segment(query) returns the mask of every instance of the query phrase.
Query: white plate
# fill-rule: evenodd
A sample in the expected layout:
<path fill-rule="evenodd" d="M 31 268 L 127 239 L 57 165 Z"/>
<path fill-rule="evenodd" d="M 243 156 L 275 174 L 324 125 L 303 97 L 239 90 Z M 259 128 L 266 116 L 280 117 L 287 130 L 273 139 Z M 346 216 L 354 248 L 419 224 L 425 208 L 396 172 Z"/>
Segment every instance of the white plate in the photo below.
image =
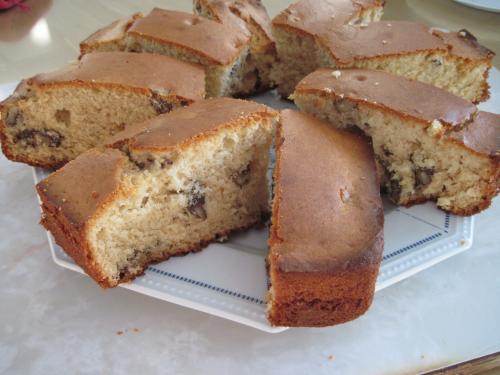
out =
<path fill-rule="evenodd" d="M 456 2 L 466 6 L 482 10 L 493 12 L 500 12 L 500 1 L 498 0 L 453 0 Z"/>
<path fill-rule="evenodd" d="M 212 244 L 201 252 L 177 258 L 149 267 L 145 275 L 122 287 L 150 296 L 208 313 L 271 333 L 283 332 L 287 327 L 271 327 L 267 321 L 265 300 L 267 281 L 265 270 L 267 231 L 262 229 L 234 236 L 224 244 Z M 437 209 L 433 203 L 429 203 L 408 208 L 397 207 L 385 201 L 385 250 L 376 289 L 380 290 L 467 249 L 472 245 L 473 235 L 473 219 L 454 216 Z M 490 74 L 491 100 L 480 105 L 481 109 L 493 111 L 500 106 L 500 72 L 493 68 Z M 81 273 L 84 273 L 54 242 L 52 236 L 47 234 L 54 261 L 59 265 Z M 268 93 L 255 98 L 258 101 L 280 108 L 294 106 Z M 11 92 L 15 84 L 0 86 L 0 100 Z M 47 174 L 44 170 L 33 168 L 34 179 L 37 183 Z"/>

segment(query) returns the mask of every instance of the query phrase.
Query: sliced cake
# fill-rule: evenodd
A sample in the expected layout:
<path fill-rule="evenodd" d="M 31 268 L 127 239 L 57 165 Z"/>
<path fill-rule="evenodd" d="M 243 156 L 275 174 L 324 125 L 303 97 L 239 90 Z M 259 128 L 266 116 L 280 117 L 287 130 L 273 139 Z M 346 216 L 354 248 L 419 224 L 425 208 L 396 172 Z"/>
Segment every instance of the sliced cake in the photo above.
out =
<path fill-rule="evenodd" d="M 286 110 L 282 112 L 276 135 L 276 163 L 274 175 L 274 195 L 272 207 L 272 222 L 269 241 L 268 269 L 270 284 L 268 296 L 268 317 L 271 324 L 283 326 L 324 326 L 342 323 L 356 318 L 367 310 L 372 301 L 383 250 L 383 209 L 372 147 L 365 136 L 331 128 L 329 124 L 302 113 Z"/>
<path fill-rule="evenodd" d="M 42 223 L 53 235 L 60 246 L 93 278 L 103 287 L 112 287 L 142 274 L 148 264 L 199 250 L 210 242 L 224 237 L 231 232 L 259 224 L 268 213 L 268 186 L 267 182 L 268 152 L 272 138 L 272 128 L 278 113 L 265 106 L 252 102 L 226 98 L 201 101 L 129 128 L 109 139 L 107 147 L 88 151 L 66 165 L 38 184 L 37 189 L 42 202 Z"/>
<path fill-rule="evenodd" d="M 143 13 L 135 13 L 129 17 L 115 21 L 109 25 L 97 31 L 80 43 L 80 51 L 82 55 L 92 52 L 98 51 L 102 52 L 115 51 L 124 51 L 126 46 L 125 43 L 125 36 L 126 32 L 136 20 L 143 17 Z"/>
<path fill-rule="evenodd" d="M 275 67 L 273 71 L 273 78 L 279 86 L 278 90 L 282 96 L 287 97 L 291 94 L 299 80 L 319 67 L 319 62 L 316 56 L 318 53 L 317 34 L 322 34 L 333 29 L 337 29 L 346 24 L 359 25 L 365 25 L 373 21 L 378 21 L 382 17 L 384 1 L 378 0 L 301 0 L 293 3 L 272 20 L 272 29 L 280 62 Z"/>
<path fill-rule="evenodd" d="M 158 55 L 121 52 L 99 52 L 85 55 L 81 60 L 55 72 L 37 75 L 20 83 L 13 95 L 0 104 L 0 135 L 3 152 L 9 159 L 47 168 L 53 168 L 63 164 L 85 151 L 102 143 L 104 139 L 124 129 L 130 124 L 142 121 L 204 98 L 205 90 L 205 74 L 201 66 Z"/>
<path fill-rule="evenodd" d="M 348 69 L 340 71 L 321 69 L 308 76 L 299 83 L 294 94 L 295 102 L 301 110 L 327 120 L 335 127 L 350 128 L 359 128 L 372 138 L 374 149 L 382 175 L 383 185 L 394 203 L 407 206 L 434 199 L 440 208 L 458 215 L 470 215 L 487 208 L 499 191 L 500 155 L 500 115 L 481 112 L 471 103 L 438 88 L 381 71 L 358 69 Z"/>
<path fill-rule="evenodd" d="M 126 36 L 127 50 L 135 52 L 146 52 L 167 55 L 182 60 L 198 63 L 204 66 L 206 71 L 206 85 L 207 95 L 211 97 L 241 95 L 252 93 L 258 83 L 255 64 L 249 60 L 250 36 L 234 27 L 203 17 L 182 12 L 164 10 L 156 8 L 147 16 L 136 21 L 129 29 Z"/>
<path fill-rule="evenodd" d="M 379 69 L 434 85 L 473 102 L 481 102 L 489 97 L 487 79 L 493 53 L 478 44 L 470 34 L 464 31 L 453 33 L 432 32 L 427 26 L 418 23 L 403 21 L 385 21 L 351 24 L 315 22 L 316 13 L 309 11 L 291 13 L 287 10 L 273 20 L 273 30 L 281 63 L 278 67 L 277 79 L 282 95 L 289 95 L 300 79 L 320 67 L 341 68 L 360 68 Z"/>
<path fill-rule="evenodd" d="M 250 53 L 247 63 L 255 64 L 256 69 L 257 81 L 255 87 L 255 91 L 260 91 L 272 88 L 273 84 L 271 78 L 271 69 L 276 62 L 277 56 L 275 45 L 272 35 L 271 22 L 266 10 L 260 0 L 193 0 L 193 8 L 195 13 L 213 20 L 233 26 L 246 33 L 251 37 L 250 42 Z"/>

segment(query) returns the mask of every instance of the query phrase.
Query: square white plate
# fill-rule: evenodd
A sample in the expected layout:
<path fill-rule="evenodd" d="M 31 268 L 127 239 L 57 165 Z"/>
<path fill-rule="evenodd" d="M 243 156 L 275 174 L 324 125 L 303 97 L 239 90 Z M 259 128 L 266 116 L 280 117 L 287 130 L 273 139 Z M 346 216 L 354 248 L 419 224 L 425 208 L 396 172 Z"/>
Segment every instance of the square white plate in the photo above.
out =
<path fill-rule="evenodd" d="M 201 252 L 177 258 L 149 267 L 144 276 L 120 286 L 137 292 L 221 317 L 271 333 L 283 332 L 287 327 L 271 327 L 266 318 L 266 302 L 267 279 L 265 269 L 267 230 L 261 229 L 234 236 L 227 242 L 212 244 Z M 473 217 L 458 217 L 438 210 L 432 202 L 408 208 L 397 207 L 385 201 L 385 250 L 376 288 L 380 290 L 467 249 L 472 245 L 473 235 Z M 481 109 L 493 111 L 499 105 L 500 89 L 500 72 L 494 67 L 490 73 L 491 99 L 481 105 Z M 52 236 L 48 234 L 49 243 L 54 260 L 59 265 L 81 273 L 84 273 L 55 243 Z M 276 108 L 293 107 L 293 104 L 279 100 L 269 92 L 254 99 Z M 33 168 L 35 184 L 46 176 L 46 171 Z M 0 100 L 11 92 L 15 85 L 0 86 Z"/>

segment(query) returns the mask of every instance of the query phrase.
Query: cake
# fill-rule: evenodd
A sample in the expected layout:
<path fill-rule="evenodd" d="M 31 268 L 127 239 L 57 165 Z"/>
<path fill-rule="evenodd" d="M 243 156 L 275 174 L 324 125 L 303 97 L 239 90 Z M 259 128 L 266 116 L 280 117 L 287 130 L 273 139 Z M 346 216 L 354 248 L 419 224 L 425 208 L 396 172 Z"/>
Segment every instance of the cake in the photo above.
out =
<path fill-rule="evenodd" d="M 268 270 L 270 285 L 268 296 L 268 319 L 272 325 L 287 326 L 325 326 L 347 322 L 363 314 L 371 304 L 383 251 L 383 209 L 372 146 L 363 135 L 335 129 L 325 122 L 292 110 L 283 110 L 276 134 L 276 163 L 274 175 L 274 196 L 272 206 L 272 222 L 269 239 Z"/>
<path fill-rule="evenodd" d="M 272 29 L 280 62 L 273 71 L 273 78 L 279 85 L 278 90 L 282 96 L 287 97 L 291 94 L 299 80 L 319 67 L 316 55 L 318 53 L 317 34 L 321 34 L 330 29 L 336 29 L 346 24 L 358 25 L 380 20 L 383 13 L 384 0 L 299 0 L 278 14 L 272 21 Z"/>
<path fill-rule="evenodd" d="M 278 114 L 262 104 L 230 98 L 217 98 L 199 102 L 133 126 L 107 140 L 106 146 L 87 151 L 39 183 L 37 188 L 42 204 L 42 223 L 53 235 L 57 243 L 102 287 L 112 287 L 141 275 L 149 264 L 201 249 L 209 243 L 223 238 L 231 232 L 258 225 L 268 213 L 268 186 L 267 182 L 268 152 L 272 138 L 272 128 Z"/>
<path fill-rule="evenodd" d="M 0 135 L 3 152 L 9 159 L 40 167 L 53 168 L 60 166 L 85 151 L 100 144 L 104 139 L 124 129 L 130 124 L 142 121 L 204 98 L 205 77 L 203 68 L 197 65 L 158 55 L 121 52 L 97 52 L 82 56 L 81 60 L 54 72 L 35 76 L 21 82 L 12 95 L 0 104 Z"/>
<path fill-rule="evenodd" d="M 384 21 L 361 23 L 315 22 L 318 13 L 310 11 L 294 11 L 293 6 L 273 19 L 273 30 L 276 40 L 278 53 L 281 63 L 276 74 L 282 95 L 289 95 L 300 79 L 320 67 L 326 67 L 339 69 L 352 68 L 378 69 L 437 86 L 463 98 L 477 103 L 485 100 L 489 97 L 487 78 L 494 54 L 480 45 L 470 33 L 463 31 L 456 33 L 433 32 L 426 26 L 418 23 L 405 21 Z"/>
<path fill-rule="evenodd" d="M 246 33 L 250 36 L 250 53 L 248 58 L 256 67 L 257 82 L 255 86 L 255 91 L 261 91 L 269 89 L 273 87 L 273 83 L 271 77 L 271 69 L 276 64 L 277 56 L 274 40 L 272 36 L 271 21 L 264 6 L 262 4 L 260 0 L 193 0 L 193 9 L 195 13 L 213 20 L 233 26 Z"/>
<path fill-rule="evenodd" d="M 348 69 L 340 71 L 321 69 L 304 78 L 298 85 L 294 94 L 296 104 L 301 110 L 328 121 L 335 127 L 360 129 L 372 139 L 375 152 L 382 176 L 383 185 L 393 203 L 406 206 L 431 200 L 436 202 L 439 208 L 457 215 L 472 215 L 488 207 L 499 191 L 500 155 L 500 115 L 482 112 L 469 102 L 433 86 L 381 71 L 360 69 Z"/>
<path fill-rule="evenodd" d="M 129 17 L 112 22 L 111 24 L 99 30 L 92 34 L 86 39 L 80 43 L 80 51 L 82 55 L 92 52 L 124 51 L 126 47 L 125 42 L 125 36 L 126 32 L 136 20 L 143 17 L 143 13 L 135 13 Z"/>
<path fill-rule="evenodd" d="M 182 12 L 165 10 L 155 8 L 147 16 L 136 21 L 129 29 L 126 35 L 127 50 L 137 52 L 146 52 L 167 55 L 181 60 L 199 63 L 205 67 L 206 75 L 206 89 L 208 97 L 243 95 L 252 93 L 258 83 L 255 64 L 249 60 L 250 35 L 230 25 L 211 20 L 207 18 Z"/>

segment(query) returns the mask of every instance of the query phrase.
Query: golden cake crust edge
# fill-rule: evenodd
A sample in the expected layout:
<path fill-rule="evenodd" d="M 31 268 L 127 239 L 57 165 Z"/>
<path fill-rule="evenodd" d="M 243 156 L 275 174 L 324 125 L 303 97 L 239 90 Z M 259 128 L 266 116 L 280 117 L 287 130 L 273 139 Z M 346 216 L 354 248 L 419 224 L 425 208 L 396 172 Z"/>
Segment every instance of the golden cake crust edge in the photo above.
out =
<path fill-rule="evenodd" d="M 95 263 L 92 249 L 87 240 L 88 229 L 104 210 L 109 203 L 120 197 L 126 196 L 127 192 L 116 179 L 116 175 L 124 165 L 129 162 L 124 154 L 119 149 L 125 143 L 133 144 L 135 140 L 130 134 L 132 130 L 125 130 L 123 137 L 119 133 L 101 149 L 91 149 L 53 173 L 37 184 L 36 188 L 42 203 L 42 218 L 40 223 L 53 234 L 57 244 L 92 278 L 103 288 L 112 288 L 124 282 L 130 281 L 143 274 L 148 266 L 168 259 L 173 256 L 180 256 L 199 251 L 219 238 L 223 238 L 233 233 L 249 229 L 261 225 L 261 221 L 257 221 L 245 226 L 239 227 L 213 234 L 210 238 L 204 238 L 197 244 L 188 248 L 180 249 L 174 254 L 165 253 L 147 260 L 138 272 L 124 274 L 117 282 L 112 282 L 101 271 Z M 66 190 L 65 186 L 58 183 L 58 189 L 54 189 L 52 180 L 63 174 L 70 175 L 80 172 L 83 167 L 89 170 L 98 170 L 101 175 L 96 186 L 91 180 L 78 185 L 77 180 L 78 173 L 69 180 L 77 184 L 76 189 L 81 188 L 83 192 L 76 192 L 76 204 L 70 202 L 55 190 Z M 192 134 L 186 140 L 169 147 L 180 151 L 194 143 L 201 142 L 215 131 L 234 127 L 240 119 L 235 117 L 199 134 Z M 272 118 L 277 117 L 277 112 L 266 106 L 256 103 L 235 99 L 219 98 L 206 101 L 227 101 L 246 105 L 254 110 L 252 120 L 265 117 Z M 146 128 L 138 126 L 135 131 L 140 136 Z M 162 151 L 165 149 L 147 148 L 149 152 Z M 69 190 L 75 194 L 75 189 Z M 184 109 L 189 110 L 189 106 Z"/>
<path fill-rule="evenodd" d="M 464 139 L 470 132 L 467 127 L 463 130 L 453 131 L 453 124 L 442 124 L 451 131 L 452 136 L 446 138 L 445 141 L 457 145 L 466 150 L 480 157 L 488 160 L 491 168 L 490 175 L 491 177 L 489 183 L 483 192 L 484 198 L 477 205 L 466 210 L 458 209 L 451 210 L 449 211 L 458 216 L 470 216 L 478 213 L 488 208 L 491 204 L 493 199 L 500 191 L 500 143 L 491 143 L 490 150 L 485 150 L 479 147 L 478 142 L 466 144 Z M 297 85 L 294 95 L 297 97 L 303 94 L 312 94 L 317 96 L 322 99 L 344 99 L 344 97 L 334 91 L 333 86 L 328 86 L 328 81 L 334 82 L 330 74 L 333 70 L 325 68 L 321 68 L 307 76 Z M 388 113 L 392 114 L 405 120 L 411 120 L 426 128 L 431 124 L 431 120 L 423 118 L 396 110 L 377 101 L 367 100 L 356 97 L 348 97 L 349 100 L 363 106 L 370 107 Z M 483 113 L 463 99 L 457 97 L 443 90 L 422 83 L 409 80 L 403 77 L 396 76 L 384 72 L 372 71 L 376 74 L 385 75 L 399 81 L 408 81 L 410 85 L 421 86 L 428 86 L 429 91 L 441 92 L 444 95 L 463 102 L 466 106 L 470 106 L 474 110 L 470 112 L 471 116 L 477 116 Z M 424 197 L 410 200 L 401 206 L 408 207 L 427 202 L 431 200 Z M 314 87 L 307 82 L 312 77 L 317 76 L 316 79 L 321 79 L 322 74 L 324 79 L 321 87 Z M 352 69 L 353 72 L 362 72 L 365 70 L 359 69 Z M 434 138 L 441 138 L 442 134 L 434 134 Z M 467 116 L 463 118 L 466 121 L 472 120 Z M 490 114 L 499 118 L 500 120 L 500 115 Z M 341 74 L 346 70 L 340 70 Z"/>
<path fill-rule="evenodd" d="M 321 327 L 343 323 L 354 319 L 366 312 L 372 302 L 384 245 L 383 234 L 384 220 L 381 200 L 378 191 L 378 180 L 373 155 L 373 151 L 369 151 L 366 160 L 373 159 L 373 177 L 375 184 L 373 190 L 378 197 L 377 209 L 374 213 L 376 228 L 368 246 L 357 250 L 355 256 L 346 268 L 337 264 L 330 264 L 324 267 L 315 264 L 314 260 L 304 260 L 299 263 L 312 261 L 312 267 L 294 267 L 288 270 L 283 268 L 282 255 L 279 250 L 282 240 L 280 236 L 280 213 L 282 202 L 282 186 L 276 182 L 282 180 L 282 172 L 279 166 L 282 155 L 280 149 L 284 116 L 307 116 L 290 110 L 283 110 L 276 135 L 277 143 L 274 194 L 272 210 L 272 223 L 269 235 L 269 254 L 267 258 L 267 267 L 271 285 L 268 294 L 268 319 L 273 326 L 308 327 Z M 360 134 L 348 134 L 353 137 L 359 137 L 361 141 L 366 141 L 366 148 L 370 147 L 366 137 Z M 309 116 L 311 123 L 325 123 Z"/>

